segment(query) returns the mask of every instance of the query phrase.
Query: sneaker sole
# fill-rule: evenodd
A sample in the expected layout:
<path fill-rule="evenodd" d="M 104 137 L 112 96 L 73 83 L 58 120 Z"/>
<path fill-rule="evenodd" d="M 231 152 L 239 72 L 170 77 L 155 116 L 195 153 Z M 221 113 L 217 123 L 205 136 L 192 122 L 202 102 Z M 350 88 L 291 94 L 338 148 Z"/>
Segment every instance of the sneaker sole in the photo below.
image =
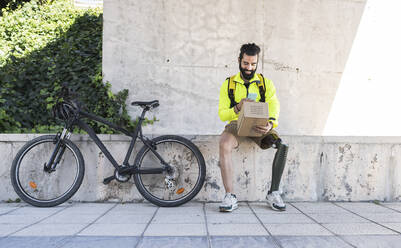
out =
<path fill-rule="evenodd" d="M 231 212 L 239 207 L 237 206 L 239 205 L 235 205 L 233 206 L 231 207 L 233 208 L 229 208 L 219 207 L 219 211 L 222 212 Z"/>
<path fill-rule="evenodd" d="M 269 204 L 272 209 L 276 211 L 280 211 L 281 212 L 286 211 L 286 207 L 282 208 L 278 208 L 273 205 L 274 204 Z"/>

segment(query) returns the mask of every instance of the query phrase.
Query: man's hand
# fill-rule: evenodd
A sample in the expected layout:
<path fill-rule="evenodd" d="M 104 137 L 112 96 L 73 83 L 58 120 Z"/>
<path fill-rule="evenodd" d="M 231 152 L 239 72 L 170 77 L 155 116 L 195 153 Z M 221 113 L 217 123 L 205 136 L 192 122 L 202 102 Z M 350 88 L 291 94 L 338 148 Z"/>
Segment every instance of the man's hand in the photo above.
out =
<path fill-rule="evenodd" d="M 269 122 L 268 123 L 266 126 L 254 126 L 253 130 L 254 129 L 257 132 L 263 134 L 267 134 L 273 127 L 273 123 Z"/>
<path fill-rule="evenodd" d="M 241 111 L 243 103 L 246 102 L 254 102 L 254 100 L 248 98 L 244 98 L 235 106 L 234 110 L 235 109 L 237 114 L 238 113 Z"/>

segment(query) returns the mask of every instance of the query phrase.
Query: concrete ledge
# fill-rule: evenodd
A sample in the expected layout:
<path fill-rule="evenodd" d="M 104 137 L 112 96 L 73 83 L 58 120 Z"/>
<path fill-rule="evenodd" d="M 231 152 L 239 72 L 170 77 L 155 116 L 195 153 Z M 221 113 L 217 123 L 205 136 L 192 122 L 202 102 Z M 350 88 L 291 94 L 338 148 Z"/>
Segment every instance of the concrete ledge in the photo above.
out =
<path fill-rule="evenodd" d="M 391 201 L 401 201 L 401 137 L 333 137 L 311 136 L 283 136 L 282 138 L 290 147 L 287 159 L 287 165 L 282 178 L 281 188 L 285 199 L 293 201 L 366 201 L 370 200 Z M 85 160 L 86 172 L 83 184 L 72 200 L 79 201 L 105 201 L 109 200 L 130 201 L 143 200 L 132 180 L 124 184 L 114 182 L 107 186 L 102 184 L 103 178 L 112 175 L 114 169 L 109 162 L 87 135 L 73 135 L 72 139 L 82 151 Z M 235 180 L 235 189 L 239 200 L 256 201 L 263 201 L 271 180 L 271 166 L 275 151 L 271 149 L 263 151 L 246 139 L 233 153 Z M 203 188 L 196 199 L 203 201 L 220 201 L 224 192 L 221 181 L 218 160 L 218 146 L 219 136 L 209 135 L 203 136 L 187 135 L 200 149 L 205 158 L 207 166 L 207 179 Z M 13 158 L 20 148 L 27 141 L 43 134 L 0 134 L 0 154 L 2 158 L 0 165 L 0 181 L 3 187 L 0 188 L 0 201 L 17 198 L 10 183 L 9 172 Z M 128 148 L 129 139 L 121 135 L 98 135 L 118 161 L 122 161 Z M 142 145 L 138 143 L 136 150 Z"/>

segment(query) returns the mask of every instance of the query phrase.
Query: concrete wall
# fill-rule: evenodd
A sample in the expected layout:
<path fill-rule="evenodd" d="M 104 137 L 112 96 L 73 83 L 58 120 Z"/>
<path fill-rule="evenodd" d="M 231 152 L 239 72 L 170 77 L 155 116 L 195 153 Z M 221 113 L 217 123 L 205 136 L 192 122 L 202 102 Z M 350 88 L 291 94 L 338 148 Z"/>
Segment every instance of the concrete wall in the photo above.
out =
<path fill-rule="evenodd" d="M 286 200 L 293 201 L 365 201 L 369 200 L 392 201 L 401 201 L 401 143 L 399 137 L 352 137 L 348 138 L 336 137 L 294 136 L 283 136 L 284 140 L 289 144 L 290 148 L 288 153 L 287 164 L 282 178 L 281 189 Z M 143 199 L 136 189 L 132 179 L 128 182 L 123 184 L 114 181 L 107 186 L 102 184 L 103 179 L 113 174 L 113 168 L 108 161 L 93 142 L 83 135 L 75 135 L 71 138 L 79 147 L 83 153 L 86 165 L 86 172 L 83 183 L 76 195 L 72 199 L 78 201 L 105 201 L 109 200 L 134 201 Z M 232 153 L 235 166 L 235 191 L 240 200 L 263 201 L 270 184 L 271 174 L 271 166 L 275 150 L 262 151 L 251 142 L 244 142 Z M 218 165 L 218 136 L 189 136 L 200 149 L 204 156 L 207 167 L 206 181 L 203 188 L 195 199 L 204 201 L 220 201 L 224 193 Z M 14 135 L 0 134 L 0 155 L 2 159 L 0 165 L 0 201 L 17 198 L 10 181 L 10 169 L 13 158 L 24 143 L 38 135 Z M 127 138 L 116 135 L 100 135 L 102 139 L 118 161 L 122 162 L 128 146 Z"/>
<path fill-rule="evenodd" d="M 255 42 L 261 46 L 263 51 L 259 65 L 259 72 L 272 79 L 275 83 L 281 104 L 281 112 L 279 132 L 288 135 L 321 135 L 346 63 L 364 8 L 366 0 L 251 0 L 247 1 L 235 0 L 230 1 L 218 0 L 169 0 L 151 1 L 129 0 L 104 0 L 104 27 L 103 70 L 105 80 L 111 82 L 114 92 L 126 88 L 130 90 L 129 100 L 147 100 L 160 99 L 161 105 L 154 115 L 162 121 L 146 128 L 149 133 L 204 134 L 219 134 L 224 125 L 217 116 L 218 95 L 220 86 L 226 77 L 238 71 L 237 57 L 241 43 Z M 139 113 L 132 107 L 130 113 L 134 116 Z"/>

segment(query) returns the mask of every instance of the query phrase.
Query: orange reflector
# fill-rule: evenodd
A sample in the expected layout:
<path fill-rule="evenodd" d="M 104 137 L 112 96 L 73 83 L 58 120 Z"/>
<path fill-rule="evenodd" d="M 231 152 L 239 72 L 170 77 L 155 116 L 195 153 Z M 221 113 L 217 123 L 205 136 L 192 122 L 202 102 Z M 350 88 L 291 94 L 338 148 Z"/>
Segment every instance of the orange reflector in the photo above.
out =
<path fill-rule="evenodd" d="M 37 187 L 36 183 L 35 183 L 31 181 L 30 180 L 29 184 L 31 188 L 36 189 Z"/>
<path fill-rule="evenodd" d="M 183 193 L 185 189 L 183 188 L 181 188 L 177 190 L 176 193 L 177 194 L 182 194 Z"/>

